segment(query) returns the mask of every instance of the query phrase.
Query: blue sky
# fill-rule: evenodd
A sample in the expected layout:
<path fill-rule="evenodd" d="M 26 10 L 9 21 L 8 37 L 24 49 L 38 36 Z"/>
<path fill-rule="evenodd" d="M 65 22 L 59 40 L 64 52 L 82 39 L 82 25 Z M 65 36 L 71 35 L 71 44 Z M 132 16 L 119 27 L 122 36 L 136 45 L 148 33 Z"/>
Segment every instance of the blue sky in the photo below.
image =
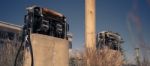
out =
<path fill-rule="evenodd" d="M 96 0 L 96 31 L 99 32 L 103 31 L 104 30 L 110 30 L 114 32 L 118 32 L 123 38 L 125 42 L 123 45 L 123 47 L 125 50 L 126 56 L 132 60 L 134 59 L 133 54 L 134 56 L 134 48 L 139 46 L 140 41 L 138 36 L 137 34 L 141 33 L 146 46 L 150 47 L 150 38 L 149 40 L 150 34 L 150 29 L 149 31 L 150 25 L 150 1 L 146 0 Z M 26 13 L 26 12 L 25 8 L 29 6 L 36 5 L 47 8 L 52 9 L 59 12 L 63 14 L 67 17 L 67 22 L 69 23 L 70 27 L 70 32 L 74 33 L 73 34 L 73 48 L 75 49 L 79 49 L 84 47 L 84 0 L 0 0 L 0 21 L 4 21 L 20 25 L 23 25 L 24 20 L 24 16 Z M 131 17 L 129 20 L 128 17 L 130 12 L 134 13 L 132 15 L 136 17 L 138 16 L 140 19 L 140 21 L 136 22 L 133 21 L 137 19 L 133 17 Z M 139 22 L 141 27 L 138 26 L 138 24 Z M 131 29 L 133 30 L 129 32 L 129 29 Z M 137 32 L 140 31 L 139 33 Z"/>

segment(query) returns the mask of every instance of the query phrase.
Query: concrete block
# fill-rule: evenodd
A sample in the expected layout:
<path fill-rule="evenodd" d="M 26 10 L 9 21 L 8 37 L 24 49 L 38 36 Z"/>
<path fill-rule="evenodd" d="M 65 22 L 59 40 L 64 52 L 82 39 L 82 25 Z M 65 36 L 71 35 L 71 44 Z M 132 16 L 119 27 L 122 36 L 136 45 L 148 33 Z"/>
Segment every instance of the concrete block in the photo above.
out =
<path fill-rule="evenodd" d="M 30 36 L 32 45 L 34 60 L 34 66 L 68 66 L 69 64 L 69 42 L 67 40 L 58 38 L 45 35 L 37 34 L 31 34 L 31 38 Z M 25 57 L 25 62 L 24 66 L 29 66 L 30 64 L 31 63 L 27 61 L 29 61 L 28 59 L 32 57 Z M 25 56 L 30 56 L 30 54 L 26 53 L 29 54 Z"/>

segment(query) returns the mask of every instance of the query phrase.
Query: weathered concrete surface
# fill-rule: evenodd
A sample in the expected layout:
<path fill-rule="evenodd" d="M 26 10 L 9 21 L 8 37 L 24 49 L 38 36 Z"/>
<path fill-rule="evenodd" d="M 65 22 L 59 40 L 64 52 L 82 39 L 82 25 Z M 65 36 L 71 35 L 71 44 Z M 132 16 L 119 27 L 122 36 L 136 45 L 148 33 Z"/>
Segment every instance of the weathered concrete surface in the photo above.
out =
<path fill-rule="evenodd" d="M 85 42 L 86 46 L 85 44 L 86 48 L 88 48 L 95 49 L 96 47 L 96 34 L 95 25 L 96 21 L 95 16 L 95 0 L 85 0 Z"/>
<path fill-rule="evenodd" d="M 68 66 L 69 64 L 69 59 L 68 61 L 69 57 L 69 49 L 68 45 L 69 45 L 67 40 L 53 37 L 39 34 L 32 34 L 31 37 L 31 41 L 33 50 L 34 62 L 34 66 Z M 26 65 L 25 63 L 24 66 L 29 66 L 30 64 L 31 63 L 27 61 L 31 61 L 27 59 L 31 57 L 28 57 L 24 58 L 28 60 L 25 60 Z M 27 53 L 29 55 L 25 55 L 27 56 L 31 55 Z"/>

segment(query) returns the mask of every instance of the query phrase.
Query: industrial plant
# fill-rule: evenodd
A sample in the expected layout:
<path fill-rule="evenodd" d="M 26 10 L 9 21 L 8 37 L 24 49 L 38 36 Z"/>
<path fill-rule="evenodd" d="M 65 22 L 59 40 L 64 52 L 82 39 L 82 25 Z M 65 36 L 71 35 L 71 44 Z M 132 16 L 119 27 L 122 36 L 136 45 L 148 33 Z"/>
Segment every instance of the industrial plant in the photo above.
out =
<path fill-rule="evenodd" d="M 66 17 L 63 15 L 55 11 L 40 7 L 36 6 L 32 6 L 27 8 L 27 13 L 25 16 L 24 20 L 24 24 L 23 26 L 19 26 L 3 22 L 0 23 L 0 27 L 2 27 L 0 33 L 1 31 L 1 43 L 3 42 L 7 42 L 6 39 L 13 41 L 20 42 L 20 48 L 19 46 L 18 51 L 16 54 L 14 62 L 14 66 L 18 66 L 19 63 L 23 63 L 20 65 L 27 66 L 45 65 L 49 65 L 60 66 L 61 63 L 61 66 L 77 66 L 75 65 L 71 65 L 74 64 L 74 63 L 81 66 L 86 65 L 86 60 L 80 53 L 74 56 L 78 56 L 76 57 L 70 56 L 70 57 L 71 60 L 67 60 L 69 59 L 69 49 L 72 49 L 72 39 L 73 35 L 69 32 L 69 25 L 66 21 Z M 104 49 L 102 48 L 107 47 L 113 50 L 117 50 L 121 51 L 121 47 L 122 39 L 118 33 L 108 32 L 100 32 L 93 39 L 96 39 L 95 45 L 93 45 L 94 48 L 94 46 L 99 50 Z M 69 61 L 74 61 L 73 58 L 78 60 L 76 62 L 71 62 Z M 86 46 L 90 48 L 90 45 L 88 45 Z M 76 63 L 77 62 L 79 62 L 80 60 L 80 64 Z M 53 63 L 55 62 L 59 63 L 57 64 Z M 21 60 L 21 61 L 19 60 L 20 58 Z M 93 36 L 95 35 L 90 35 Z M 22 55 L 21 53 L 22 51 Z"/>
<path fill-rule="evenodd" d="M 124 50 L 125 47 L 127 43 L 132 43 L 123 39 L 127 39 L 124 34 L 114 29 L 110 30 L 106 30 L 100 31 L 103 29 L 95 29 L 97 28 L 96 17 L 96 1 L 94 0 L 85 0 L 85 11 L 84 18 L 85 16 L 84 25 L 84 37 L 79 37 L 84 39 L 83 42 L 80 39 L 77 41 L 81 41 L 83 43 L 83 47 L 80 49 L 74 50 L 74 45 L 75 43 L 79 43 L 81 42 L 74 41 L 74 38 L 78 39 L 77 35 L 70 29 L 73 26 L 71 22 L 69 22 L 67 14 L 67 15 L 63 14 L 63 9 L 61 14 L 59 11 L 58 11 L 45 7 L 39 5 L 35 5 L 24 8 L 25 12 L 27 12 L 23 15 L 23 22 L 20 22 L 24 25 L 19 25 L 13 24 L 10 22 L 4 21 L 0 21 L 0 66 L 149 66 L 150 62 L 145 58 L 147 55 L 144 56 L 141 51 L 144 50 L 139 46 L 146 47 L 141 44 L 145 42 L 144 41 L 140 32 L 140 31 L 143 31 L 139 29 L 136 30 L 139 31 L 136 35 L 140 35 L 136 40 L 140 38 L 142 38 L 138 41 L 142 43 L 138 45 L 134 45 L 137 47 L 132 50 L 134 56 L 127 57 L 130 59 L 130 58 L 134 58 L 134 62 L 133 64 L 128 62 L 126 55 L 126 50 Z M 136 18 L 132 14 L 130 15 L 131 19 Z M 130 26 L 129 25 L 129 35 L 131 31 Z M 136 26 L 140 26 L 140 23 L 137 23 Z M 78 30 L 78 28 L 74 28 L 74 30 Z M 130 25 L 130 22 L 126 24 Z M 83 35 L 81 33 L 79 36 Z M 133 21 L 137 21 L 135 20 L 130 20 Z M 121 25 L 122 24 L 117 24 L 117 25 Z M 114 24 L 115 26 L 116 27 L 116 24 Z M 130 37 L 133 39 L 135 38 Z M 99 25 L 102 26 L 104 25 Z M 134 42 L 137 43 L 139 42 Z"/>

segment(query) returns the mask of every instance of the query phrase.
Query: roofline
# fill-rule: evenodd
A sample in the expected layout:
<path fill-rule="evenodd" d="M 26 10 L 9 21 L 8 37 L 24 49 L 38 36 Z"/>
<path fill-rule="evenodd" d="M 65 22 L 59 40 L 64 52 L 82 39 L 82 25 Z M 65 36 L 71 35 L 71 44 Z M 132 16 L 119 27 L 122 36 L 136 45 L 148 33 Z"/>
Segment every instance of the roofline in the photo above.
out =
<path fill-rule="evenodd" d="M 9 23 L 8 22 L 0 21 L 0 23 L 12 26 L 20 28 L 23 28 L 21 26 Z"/>
<path fill-rule="evenodd" d="M 22 26 L 17 25 L 9 23 L 2 21 L 0 21 L 0 27 L 3 29 L 11 30 L 16 32 L 20 32 L 22 30 Z"/>

